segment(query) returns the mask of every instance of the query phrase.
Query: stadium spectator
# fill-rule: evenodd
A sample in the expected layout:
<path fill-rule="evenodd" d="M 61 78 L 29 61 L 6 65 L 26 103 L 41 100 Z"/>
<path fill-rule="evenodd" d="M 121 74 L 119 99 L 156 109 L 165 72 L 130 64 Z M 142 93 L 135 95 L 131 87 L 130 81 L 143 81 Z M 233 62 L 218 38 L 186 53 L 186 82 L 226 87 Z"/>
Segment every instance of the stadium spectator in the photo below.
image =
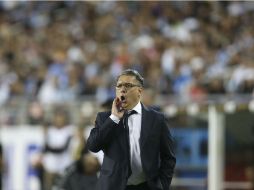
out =
<path fill-rule="evenodd" d="M 157 95 L 155 91 L 152 90 L 154 89 L 148 88 L 147 88 L 143 90 L 142 101 L 144 105 L 148 107 L 157 111 L 161 111 L 161 110 L 160 106 L 156 105 L 156 95 Z"/>
<path fill-rule="evenodd" d="M 45 142 L 44 153 L 42 162 L 44 170 L 44 177 L 43 181 L 45 190 L 50 190 L 53 186 L 56 180 L 63 171 L 72 163 L 73 159 L 72 150 L 73 152 L 73 140 L 75 132 L 75 127 L 69 124 L 68 113 L 61 108 L 57 108 L 54 115 L 54 119 L 52 125 L 48 127 L 45 132 Z"/>
<path fill-rule="evenodd" d="M 63 190 L 95 190 L 97 182 L 97 172 L 99 171 L 100 165 L 98 160 L 95 156 L 90 153 L 86 151 L 81 154 L 80 158 L 67 168 L 59 181 L 56 189 Z"/>
<path fill-rule="evenodd" d="M 43 123 L 44 119 L 44 111 L 42 105 L 35 101 L 36 102 L 31 102 L 31 104 L 29 104 L 28 109 L 28 124 L 35 125 L 41 125 Z"/>

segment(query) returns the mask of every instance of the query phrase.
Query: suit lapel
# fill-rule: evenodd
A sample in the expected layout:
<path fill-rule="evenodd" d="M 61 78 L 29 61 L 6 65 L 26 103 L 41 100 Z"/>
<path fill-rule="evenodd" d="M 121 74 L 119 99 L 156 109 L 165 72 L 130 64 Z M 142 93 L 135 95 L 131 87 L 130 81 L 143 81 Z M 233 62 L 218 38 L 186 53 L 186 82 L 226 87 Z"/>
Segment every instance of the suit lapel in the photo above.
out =
<path fill-rule="evenodd" d="M 145 144 L 145 140 L 146 141 L 149 134 L 149 132 L 151 128 L 153 118 L 152 116 L 146 107 L 142 104 L 142 114 L 141 127 L 140 144 L 140 146 L 141 150 L 143 146 Z"/>

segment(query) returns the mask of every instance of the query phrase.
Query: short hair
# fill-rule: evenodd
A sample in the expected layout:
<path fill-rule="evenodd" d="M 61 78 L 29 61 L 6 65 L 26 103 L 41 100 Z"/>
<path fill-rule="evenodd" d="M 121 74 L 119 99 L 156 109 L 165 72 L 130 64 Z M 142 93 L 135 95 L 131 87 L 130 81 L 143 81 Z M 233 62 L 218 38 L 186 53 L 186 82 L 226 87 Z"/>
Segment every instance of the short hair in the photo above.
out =
<path fill-rule="evenodd" d="M 144 84 L 144 79 L 139 73 L 139 72 L 133 69 L 126 69 L 128 70 L 124 70 L 117 78 L 117 82 L 119 78 L 124 75 L 130 76 L 134 76 L 137 81 L 138 81 L 143 88 Z"/>

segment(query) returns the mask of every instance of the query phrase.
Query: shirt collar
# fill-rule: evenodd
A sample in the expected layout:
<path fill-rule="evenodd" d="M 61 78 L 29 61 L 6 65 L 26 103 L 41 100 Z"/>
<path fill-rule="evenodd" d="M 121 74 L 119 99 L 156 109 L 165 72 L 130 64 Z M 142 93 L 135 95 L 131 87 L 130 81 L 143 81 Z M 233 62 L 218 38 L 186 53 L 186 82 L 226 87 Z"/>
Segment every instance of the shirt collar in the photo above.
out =
<path fill-rule="evenodd" d="M 140 101 L 138 103 L 132 110 L 134 110 L 139 114 L 141 114 L 142 107 Z"/>

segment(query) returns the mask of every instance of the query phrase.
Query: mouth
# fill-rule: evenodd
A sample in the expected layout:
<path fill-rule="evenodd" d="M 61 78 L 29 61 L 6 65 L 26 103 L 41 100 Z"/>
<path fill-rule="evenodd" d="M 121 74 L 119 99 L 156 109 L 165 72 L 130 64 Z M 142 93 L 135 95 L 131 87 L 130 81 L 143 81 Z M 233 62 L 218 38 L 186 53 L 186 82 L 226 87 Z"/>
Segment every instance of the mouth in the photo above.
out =
<path fill-rule="evenodd" d="M 122 95 L 121 97 L 120 95 L 120 99 L 122 103 L 126 104 L 126 97 Z"/>
<path fill-rule="evenodd" d="M 124 101 L 125 99 L 126 98 L 122 95 L 123 96 L 120 96 L 121 101 Z"/>

